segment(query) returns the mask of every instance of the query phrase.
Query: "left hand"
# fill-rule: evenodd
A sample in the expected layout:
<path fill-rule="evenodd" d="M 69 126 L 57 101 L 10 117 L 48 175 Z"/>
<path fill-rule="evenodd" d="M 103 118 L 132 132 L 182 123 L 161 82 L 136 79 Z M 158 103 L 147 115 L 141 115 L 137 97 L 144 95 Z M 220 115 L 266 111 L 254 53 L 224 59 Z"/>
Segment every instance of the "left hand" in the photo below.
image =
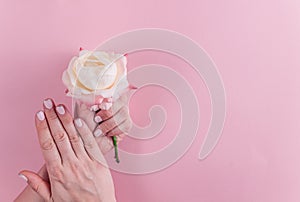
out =
<path fill-rule="evenodd" d="M 76 118 L 74 126 L 72 117 L 64 106 L 60 105 L 55 108 L 54 102 L 49 99 L 45 101 L 44 113 L 43 111 L 38 112 L 36 118 L 36 125 L 39 141 L 48 173 L 50 183 L 43 179 L 37 174 L 30 171 L 23 171 L 19 173 L 28 179 L 28 184 L 46 201 L 115 201 L 115 197 L 113 181 L 109 169 L 107 168 L 105 160 L 92 133 L 84 121 Z M 80 135 L 79 137 L 77 131 Z"/>

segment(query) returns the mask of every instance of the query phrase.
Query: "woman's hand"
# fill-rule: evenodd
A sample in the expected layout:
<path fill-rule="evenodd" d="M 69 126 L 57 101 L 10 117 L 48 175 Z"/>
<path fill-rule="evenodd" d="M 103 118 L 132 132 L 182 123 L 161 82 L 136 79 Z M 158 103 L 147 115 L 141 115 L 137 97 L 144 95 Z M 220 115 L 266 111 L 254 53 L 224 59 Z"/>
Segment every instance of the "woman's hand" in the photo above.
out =
<path fill-rule="evenodd" d="M 115 195 L 113 181 L 109 169 L 107 168 L 105 160 L 92 133 L 86 124 L 82 119 L 76 119 L 74 126 L 72 117 L 65 107 L 62 105 L 55 107 L 54 103 L 50 98 L 44 102 L 44 111 L 37 112 L 36 121 L 36 126 L 43 156 L 45 160 L 49 178 L 48 182 L 35 173 L 28 171 L 23 171 L 19 173 L 28 179 L 28 183 L 44 200 L 49 201 L 115 201 Z M 79 132 L 80 136 L 78 135 L 77 131 Z"/>
<path fill-rule="evenodd" d="M 90 111 L 85 105 L 77 106 L 81 109 L 77 109 L 79 113 L 78 116 L 82 118 L 86 124 L 94 134 L 99 147 L 103 154 L 107 153 L 109 151 L 113 148 L 112 138 L 109 136 L 116 136 L 118 141 L 121 141 L 123 137 L 127 134 L 130 129 L 132 125 L 128 109 L 128 99 L 131 92 L 125 93 L 117 99 L 112 108 L 108 110 L 100 109 L 98 105 L 95 111 Z M 19 195 L 15 200 L 15 202 L 22 201 L 29 201 L 42 202 L 43 200 L 40 196 L 35 193 L 28 185 Z M 46 167 L 42 167 L 42 169 L 37 173 L 44 179 L 48 179 Z M 101 133 L 99 136 L 99 130 L 96 129 L 101 129 Z M 120 122 L 121 126 L 118 125 Z M 107 129 L 114 128 L 111 130 Z"/>
<path fill-rule="evenodd" d="M 116 136 L 119 143 L 127 134 L 130 130 L 132 126 L 132 122 L 129 113 L 128 105 L 128 101 L 131 91 L 128 92 L 124 93 L 113 103 L 112 107 L 108 109 L 104 109 L 99 106 L 94 105 L 94 110 L 96 111 L 91 111 L 85 104 L 77 105 L 75 109 L 78 117 L 82 118 L 91 130 L 93 133 L 99 146 L 99 147 L 103 154 L 105 154 L 113 148 L 112 136 Z"/>

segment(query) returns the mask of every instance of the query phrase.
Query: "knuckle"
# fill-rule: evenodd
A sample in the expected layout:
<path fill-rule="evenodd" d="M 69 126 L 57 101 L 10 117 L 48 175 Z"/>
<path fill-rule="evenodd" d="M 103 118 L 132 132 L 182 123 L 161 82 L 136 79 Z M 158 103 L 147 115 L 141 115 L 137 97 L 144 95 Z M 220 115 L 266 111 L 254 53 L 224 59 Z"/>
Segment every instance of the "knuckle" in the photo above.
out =
<path fill-rule="evenodd" d="M 40 193 L 40 183 L 35 185 L 34 184 L 33 188 L 35 192 Z"/>
<path fill-rule="evenodd" d="M 126 107 L 122 107 L 119 111 L 114 118 L 117 123 L 119 124 L 129 117 L 129 115 L 128 108 Z"/>
<path fill-rule="evenodd" d="M 59 142 L 65 141 L 66 137 L 66 133 L 64 132 L 56 132 L 58 133 L 54 133 L 53 136 L 56 141 Z"/>
<path fill-rule="evenodd" d="M 47 115 L 47 119 L 52 121 L 58 118 L 57 117 L 57 116 L 55 112 L 54 111 L 50 111 Z"/>
<path fill-rule="evenodd" d="M 101 118 L 105 120 L 106 119 L 107 119 L 112 116 L 112 110 L 110 109 L 108 110 L 101 110 L 98 114 Z"/>
<path fill-rule="evenodd" d="M 63 121 L 66 125 L 70 125 L 73 124 L 73 119 L 71 117 L 67 116 L 65 116 L 63 120 Z"/>
<path fill-rule="evenodd" d="M 66 182 L 65 181 L 64 186 L 66 190 L 71 190 L 73 187 L 73 183 L 71 182 Z"/>
<path fill-rule="evenodd" d="M 52 150 L 53 149 L 55 145 L 52 139 L 53 138 L 49 138 L 41 144 L 42 149 L 45 150 Z"/>
<path fill-rule="evenodd" d="M 73 162 L 71 163 L 70 164 L 71 170 L 76 171 L 78 171 L 79 167 L 80 169 L 80 164 L 77 162 Z"/>
<path fill-rule="evenodd" d="M 132 123 L 131 120 L 127 119 L 126 119 L 123 124 L 122 124 L 118 126 L 121 131 L 125 133 L 128 133 L 132 127 Z"/>
<path fill-rule="evenodd" d="M 123 133 L 127 132 L 127 127 L 124 123 L 123 125 L 118 126 L 118 129 L 121 131 L 118 133 Z"/>
<path fill-rule="evenodd" d="M 73 143 L 79 143 L 79 139 L 80 140 L 78 135 L 76 134 L 72 134 L 74 135 L 70 135 L 69 138 L 70 142 Z"/>
<path fill-rule="evenodd" d="M 128 108 L 125 106 L 123 106 L 120 111 L 120 115 L 123 117 L 127 117 L 129 113 Z"/>
<path fill-rule="evenodd" d="M 109 127 L 110 128 L 112 124 L 110 120 L 107 120 L 107 121 L 100 124 L 99 127 L 100 128 L 102 132 L 107 133 L 105 132 L 109 131 Z"/>
<path fill-rule="evenodd" d="M 49 175 L 57 181 L 61 182 L 65 181 L 63 179 L 63 172 L 61 166 L 54 165 L 56 166 L 50 166 L 49 169 Z"/>
<path fill-rule="evenodd" d="M 85 161 L 78 162 L 80 161 L 73 161 L 71 162 L 70 162 L 69 166 L 71 171 L 76 175 L 78 172 L 81 172 L 84 162 Z"/>
<path fill-rule="evenodd" d="M 36 127 L 39 131 L 44 131 L 48 130 L 48 128 L 47 123 L 43 122 L 45 123 L 37 124 Z"/>
<path fill-rule="evenodd" d="M 94 144 L 92 141 L 86 141 L 84 144 L 84 145 L 86 149 L 90 149 L 94 148 L 95 145 Z"/>
<path fill-rule="evenodd" d="M 127 124 L 126 124 L 128 128 L 127 129 L 128 132 L 132 127 L 133 125 L 133 122 L 130 120 L 132 119 L 127 119 Z"/>

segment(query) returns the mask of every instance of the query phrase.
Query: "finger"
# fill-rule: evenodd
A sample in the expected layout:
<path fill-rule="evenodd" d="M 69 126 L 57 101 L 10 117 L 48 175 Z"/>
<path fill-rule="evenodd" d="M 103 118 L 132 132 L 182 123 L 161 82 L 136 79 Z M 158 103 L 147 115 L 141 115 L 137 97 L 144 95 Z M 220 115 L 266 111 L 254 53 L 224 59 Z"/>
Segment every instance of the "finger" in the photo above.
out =
<path fill-rule="evenodd" d="M 94 121 L 95 112 L 90 110 L 87 106 L 87 105 L 83 103 L 75 102 L 74 108 L 75 106 L 74 113 L 74 117 L 77 118 L 79 117 L 82 118 L 91 130 L 95 129 L 95 128 L 97 125 Z"/>
<path fill-rule="evenodd" d="M 29 171 L 21 171 L 19 175 L 22 179 L 26 180 L 29 186 L 37 193 L 46 201 L 49 201 L 51 197 L 50 187 L 49 183 L 45 181 L 37 174 L 33 172 Z"/>
<path fill-rule="evenodd" d="M 82 119 L 78 118 L 74 121 L 75 123 L 76 129 L 77 129 L 83 141 L 85 149 L 89 156 L 91 160 L 96 160 L 102 164 L 106 165 L 106 163 L 102 154 L 94 137 L 92 133 L 86 124 Z"/>
<path fill-rule="evenodd" d="M 107 98 L 103 100 L 107 102 L 103 102 L 102 106 L 102 108 L 100 104 L 100 108 L 103 110 L 101 110 L 96 113 L 95 119 L 94 119 L 96 123 L 101 123 L 99 122 L 104 121 L 110 118 L 119 112 L 119 111 L 122 107 L 127 106 L 127 102 L 124 101 L 125 97 L 125 96 L 122 97 L 120 97 L 117 101 L 112 104 L 112 98 Z"/>
<path fill-rule="evenodd" d="M 112 117 L 111 119 L 109 119 L 99 124 L 95 130 L 94 129 L 93 135 L 96 137 L 98 137 L 106 135 L 107 132 L 108 134 L 108 132 L 116 127 L 117 127 L 117 126 L 114 120 L 113 119 Z"/>
<path fill-rule="evenodd" d="M 97 137 L 103 135 L 107 133 L 113 129 L 117 126 L 124 122 L 129 116 L 128 108 L 126 107 L 122 107 L 115 115 L 106 120 L 101 122 L 95 130 L 94 133 L 95 137 Z M 95 118 L 96 120 L 96 117 Z"/>
<path fill-rule="evenodd" d="M 128 134 L 129 131 L 131 127 L 131 121 L 127 119 L 120 124 L 111 130 L 106 133 L 107 136 L 115 136 L 123 134 Z"/>
<path fill-rule="evenodd" d="M 109 119 L 118 112 L 121 108 L 116 108 L 115 106 L 113 107 L 108 110 L 101 110 L 96 113 L 94 120 L 96 123 L 100 123 L 101 122 Z"/>
<path fill-rule="evenodd" d="M 68 137 L 69 140 L 76 156 L 79 157 L 85 155 L 86 155 L 85 149 L 82 141 L 78 134 L 78 133 L 74 125 L 72 116 L 64 105 L 58 105 L 56 108 L 57 114 L 61 122 L 67 133 Z"/>
<path fill-rule="evenodd" d="M 65 160 L 69 160 L 73 158 L 75 158 L 75 153 L 74 153 L 69 140 L 67 134 L 60 121 L 54 109 L 54 102 L 50 99 L 46 99 L 44 102 L 44 108 L 46 117 L 51 133 L 59 151 L 63 161 Z"/>
<path fill-rule="evenodd" d="M 61 164 L 61 158 L 54 141 L 52 137 L 45 118 L 45 115 L 43 111 L 39 111 L 36 115 L 35 122 L 39 141 L 43 156 L 45 160 L 46 164 L 55 165 Z"/>

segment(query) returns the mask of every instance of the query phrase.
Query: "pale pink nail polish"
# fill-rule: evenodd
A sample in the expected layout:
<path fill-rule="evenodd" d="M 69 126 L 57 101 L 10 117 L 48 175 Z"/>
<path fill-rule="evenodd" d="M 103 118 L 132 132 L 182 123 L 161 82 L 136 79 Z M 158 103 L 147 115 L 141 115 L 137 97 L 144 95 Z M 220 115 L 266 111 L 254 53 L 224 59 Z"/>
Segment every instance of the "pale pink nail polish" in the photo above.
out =
<path fill-rule="evenodd" d="M 92 111 L 96 111 L 99 110 L 99 106 L 98 105 L 95 105 L 91 106 L 90 110 Z"/>
<path fill-rule="evenodd" d="M 81 120 L 79 118 L 75 120 L 75 123 L 77 127 L 82 127 L 82 125 L 83 125 Z"/>
<path fill-rule="evenodd" d="M 43 121 L 45 118 L 44 112 L 43 111 L 39 111 L 37 114 L 38 119 L 41 121 Z"/>
<path fill-rule="evenodd" d="M 102 130 L 98 128 L 98 130 L 97 128 L 94 132 L 94 136 L 96 137 L 100 137 L 99 136 L 103 135 L 103 134 Z"/>
<path fill-rule="evenodd" d="M 27 182 L 28 182 L 28 181 L 27 177 L 22 174 L 18 174 L 19 177 Z"/>
<path fill-rule="evenodd" d="M 44 101 L 44 105 L 47 109 L 51 109 L 53 106 L 52 100 L 50 99 L 48 99 Z"/>
<path fill-rule="evenodd" d="M 102 120 L 103 119 L 99 116 L 95 116 L 94 120 L 95 120 L 96 123 L 100 123 Z"/>
<path fill-rule="evenodd" d="M 56 109 L 57 112 L 61 115 L 65 114 L 65 110 L 63 106 L 57 106 Z"/>

